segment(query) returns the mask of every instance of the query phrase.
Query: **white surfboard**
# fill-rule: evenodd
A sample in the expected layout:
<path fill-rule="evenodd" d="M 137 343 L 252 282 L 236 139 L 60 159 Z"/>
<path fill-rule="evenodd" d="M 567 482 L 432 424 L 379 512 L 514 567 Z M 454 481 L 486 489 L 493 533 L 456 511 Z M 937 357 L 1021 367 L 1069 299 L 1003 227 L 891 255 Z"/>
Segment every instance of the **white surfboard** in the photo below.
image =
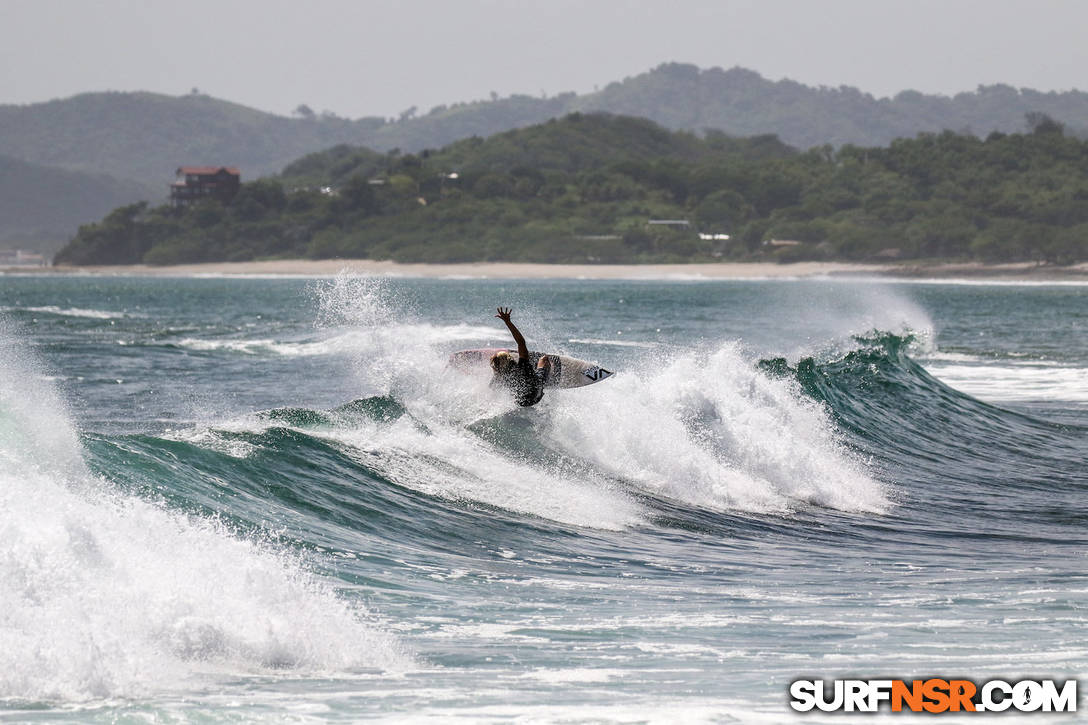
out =
<path fill-rule="evenodd" d="M 547 354 L 552 366 L 551 372 L 545 383 L 546 387 L 574 388 L 592 384 L 610 377 L 614 372 L 605 369 L 594 363 L 563 355 Z M 496 348 L 484 348 L 458 351 L 452 354 L 449 361 L 451 366 L 467 372 L 479 369 L 490 372 L 490 359 L 495 353 L 506 350 L 516 361 L 519 357 L 516 349 Z M 529 350 L 529 362 L 534 368 L 544 353 Z"/>

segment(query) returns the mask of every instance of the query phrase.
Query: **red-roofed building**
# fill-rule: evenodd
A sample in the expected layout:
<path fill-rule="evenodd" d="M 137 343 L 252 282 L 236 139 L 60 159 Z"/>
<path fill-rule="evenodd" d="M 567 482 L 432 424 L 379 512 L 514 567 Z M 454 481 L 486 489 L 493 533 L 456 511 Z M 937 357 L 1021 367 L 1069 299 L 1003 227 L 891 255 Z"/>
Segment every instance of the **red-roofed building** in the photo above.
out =
<path fill-rule="evenodd" d="M 234 167 L 212 166 L 180 166 L 176 172 L 176 180 L 170 186 L 170 199 L 174 206 L 182 206 L 202 199 L 213 198 L 225 203 L 231 201 L 240 188 L 240 171 Z"/>

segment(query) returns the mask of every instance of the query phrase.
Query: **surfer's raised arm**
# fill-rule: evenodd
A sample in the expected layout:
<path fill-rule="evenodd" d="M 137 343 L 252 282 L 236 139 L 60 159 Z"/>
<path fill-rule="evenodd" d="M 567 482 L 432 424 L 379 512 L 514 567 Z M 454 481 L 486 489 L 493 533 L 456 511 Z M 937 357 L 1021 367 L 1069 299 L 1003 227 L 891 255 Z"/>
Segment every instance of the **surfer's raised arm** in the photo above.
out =
<path fill-rule="evenodd" d="M 527 345 L 524 337 L 511 320 L 512 309 L 499 307 L 497 310 L 498 314 L 496 316 L 506 324 L 512 335 L 517 345 L 519 358 L 520 360 L 525 361 L 529 359 L 529 355 Z"/>

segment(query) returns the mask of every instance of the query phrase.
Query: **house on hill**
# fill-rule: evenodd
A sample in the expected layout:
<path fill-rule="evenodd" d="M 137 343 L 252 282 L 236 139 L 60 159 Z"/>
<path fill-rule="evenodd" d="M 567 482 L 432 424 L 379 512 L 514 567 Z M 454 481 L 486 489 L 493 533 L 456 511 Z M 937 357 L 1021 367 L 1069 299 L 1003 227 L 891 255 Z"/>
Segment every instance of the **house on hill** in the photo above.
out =
<path fill-rule="evenodd" d="M 176 180 L 170 184 L 170 201 L 176 207 L 186 205 L 202 199 L 213 198 L 225 203 L 229 203 L 240 189 L 240 172 L 236 167 L 212 166 L 181 166 L 176 171 Z"/>

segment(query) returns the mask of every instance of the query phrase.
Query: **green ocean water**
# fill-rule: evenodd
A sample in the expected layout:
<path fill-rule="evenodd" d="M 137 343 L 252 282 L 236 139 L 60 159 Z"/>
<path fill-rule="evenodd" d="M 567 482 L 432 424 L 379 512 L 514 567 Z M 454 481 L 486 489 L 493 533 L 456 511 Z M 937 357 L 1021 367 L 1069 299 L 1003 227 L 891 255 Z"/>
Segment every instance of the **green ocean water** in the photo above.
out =
<path fill-rule="evenodd" d="M 0 719 L 16 721 L 354 721 L 365 718 L 488 721 L 699 722 L 800 721 L 786 705 L 789 681 L 810 676 L 1077 677 L 1086 670 L 1088 415 L 1088 286 L 808 280 L 551 281 L 340 277 L 332 279 L 0 277 Z M 484 378 L 450 370 L 445 359 L 458 349 L 509 344 L 493 308 L 508 304 L 531 347 L 599 362 L 617 375 L 588 388 L 549 391 L 540 405 L 522 410 Z"/>

